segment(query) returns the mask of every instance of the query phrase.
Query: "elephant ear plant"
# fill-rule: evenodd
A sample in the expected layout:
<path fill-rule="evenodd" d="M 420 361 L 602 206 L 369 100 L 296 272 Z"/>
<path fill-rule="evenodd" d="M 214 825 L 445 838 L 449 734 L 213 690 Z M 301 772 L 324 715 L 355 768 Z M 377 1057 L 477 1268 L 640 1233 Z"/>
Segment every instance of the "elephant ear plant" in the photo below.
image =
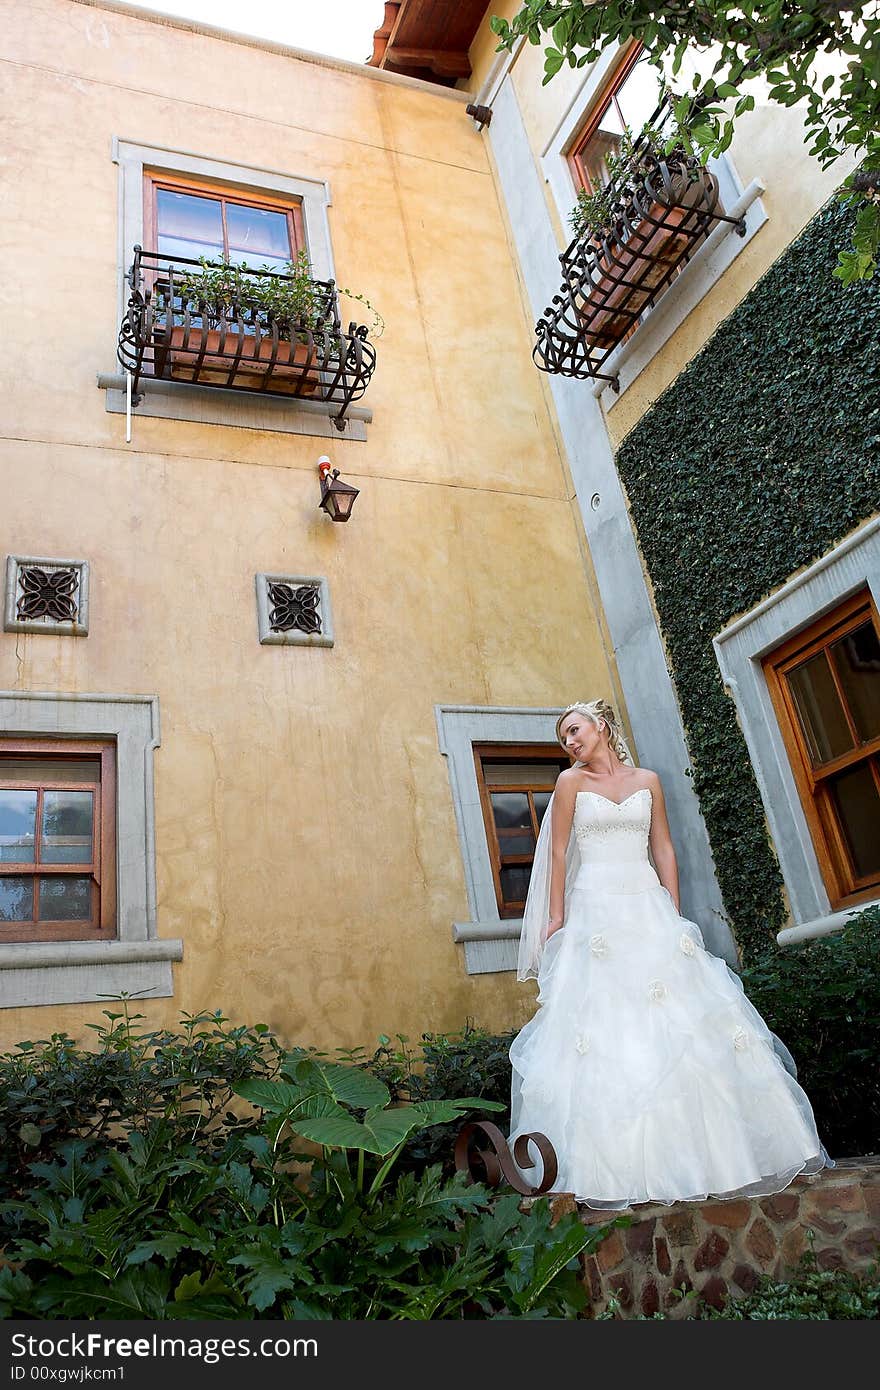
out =
<path fill-rule="evenodd" d="M 280 1066 L 288 1081 L 249 1080 L 236 1087 L 236 1093 L 272 1116 L 272 1142 L 275 1147 L 287 1131 L 320 1145 L 324 1151 L 337 1150 L 344 1156 L 350 1151 L 357 1154 L 357 1192 L 365 1192 L 367 1154 L 380 1161 L 367 1189 L 369 1195 L 375 1194 L 383 1185 L 410 1135 L 435 1125 L 453 1121 L 475 1108 L 501 1112 L 503 1104 L 471 1097 L 393 1105 L 388 1087 L 377 1077 L 364 1069 L 316 1059 L 302 1052 L 292 1052 Z"/>

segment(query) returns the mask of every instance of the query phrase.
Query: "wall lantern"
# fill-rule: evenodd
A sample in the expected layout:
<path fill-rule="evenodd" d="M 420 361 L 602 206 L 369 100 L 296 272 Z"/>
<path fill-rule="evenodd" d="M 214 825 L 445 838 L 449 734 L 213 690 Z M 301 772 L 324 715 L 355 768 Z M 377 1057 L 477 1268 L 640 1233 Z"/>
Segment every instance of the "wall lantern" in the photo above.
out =
<path fill-rule="evenodd" d="M 359 495 L 359 490 L 339 480 L 339 469 L 333 469 L 331 475 L 331 464 L 328 456 L 321 456 L 318 465 L 321 482 L 321 500 L 319 505 L 334 522 L 345 522 L 349 519 L 355 498 Z"/>

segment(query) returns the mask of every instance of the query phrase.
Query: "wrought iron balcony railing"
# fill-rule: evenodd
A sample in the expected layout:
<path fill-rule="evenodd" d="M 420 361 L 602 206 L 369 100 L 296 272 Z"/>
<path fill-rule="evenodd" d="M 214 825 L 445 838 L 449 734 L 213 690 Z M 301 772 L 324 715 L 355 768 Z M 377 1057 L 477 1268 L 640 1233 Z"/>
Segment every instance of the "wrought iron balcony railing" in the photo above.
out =
<path fill-rule="evenodd" d="M 308 398 L 340 407 L 332 417 L 338 429 L 344 429 L 346 409 L 363 395 L 376 365 L 376 350 L 367 340 L 368 328 L 351 323 L 342 330 L 335 282 L 309 280 L 309 311 L 287 321 L 273 314 L 261 300 L 261 290 L 270 282 L 294 282 L 294 276 L 215 263 L 209 269 L 232 274 L 244 290 L 235 301 L 205 300 L 186 283 L 203 270 L 201 262 L 185 257 L 171 257 L 136 246 L 128 279 L 130 295 L 118 339 L 117 358 L 132 376 L 133 404 L 140 403 L 139 383 L 145 376 L 217 388 L 291 398 Z"/>
<path fill-rule="evenodd" d="M 674 128 L 671 98 L 665 98 L 635 142 L 629 155 L 600 194 L 598 222 L 579 233 L 560 256 L 564 276 L 561 288 L 537 323 L 533 357 L 540 370 L 577 378 L 605 380 L 618 387 L 618 376 L 601 370 L 612 352 L 622 342 L 717 223 L 730 223 L 740 236 L 745 234 L 745 221 L 727 216 L 719 206 L 718 184 L 713 174 L 679 143 L 669 155 L 663 151 Z"/>

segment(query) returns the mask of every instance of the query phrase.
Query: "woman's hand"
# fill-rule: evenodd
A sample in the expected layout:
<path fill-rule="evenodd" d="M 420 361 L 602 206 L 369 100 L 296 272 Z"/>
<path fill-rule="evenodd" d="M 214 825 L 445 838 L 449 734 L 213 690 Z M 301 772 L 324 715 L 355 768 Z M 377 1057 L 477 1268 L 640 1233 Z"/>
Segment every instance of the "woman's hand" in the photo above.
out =
<path fill-rule="evenodd" d="M 551 936 L 563 926 L 563 918 L 550 918 L 548 921 L 546 939 L 549 940 Z"/>

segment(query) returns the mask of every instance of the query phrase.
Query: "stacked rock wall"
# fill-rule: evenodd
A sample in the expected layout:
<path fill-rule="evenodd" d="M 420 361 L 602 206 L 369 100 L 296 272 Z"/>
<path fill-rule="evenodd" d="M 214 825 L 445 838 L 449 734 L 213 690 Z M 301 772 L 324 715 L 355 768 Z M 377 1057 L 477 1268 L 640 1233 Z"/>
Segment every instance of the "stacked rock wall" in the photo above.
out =
<path fill-rule="evenodd" d="M 675 1290 L 694 1290 L 715 1307 L 753 1290 L 761 1274 L 783 1277 L 812 1243 L 820 1269 L 865 1270 L 880 1254 L 880 1159 L 841 1160 L 838 1167 L 797 1179 L 780 1194 L 746 1200 L 642 1205 L 629 1209 L 632 1225 L 613 1229 L 593 1254 L 586 1258 L 585 1278 L 591 1298 L 591 1316 L 606 1310 L 613 1299 L 623 1318 L 688 1308 L 695 1300 L 682 1300 Z M 607 1224 L 610 1214 L 580 1206 L 581 1219 L 588 1225 Z M 556 1198 L 557 1208 L 574 1210 L 573 1198 Z"/>

